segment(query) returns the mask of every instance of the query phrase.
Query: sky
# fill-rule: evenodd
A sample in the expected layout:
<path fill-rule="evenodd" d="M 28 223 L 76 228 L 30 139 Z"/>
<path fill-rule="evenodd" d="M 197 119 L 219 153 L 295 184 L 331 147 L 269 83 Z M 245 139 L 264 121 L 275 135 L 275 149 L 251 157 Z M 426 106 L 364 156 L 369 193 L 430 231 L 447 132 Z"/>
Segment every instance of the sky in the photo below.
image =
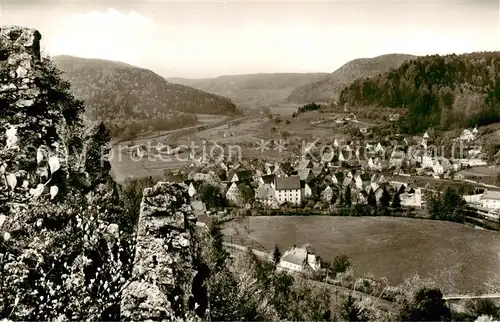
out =
<path fill-rule="evenodd" d="M 0 0 L 0 19 L 2 24 L 14 24 L 37 28 L 42 34 L 42 49 L 51 55 L 65 54 L 83 57 L 116 60 L 152 70 L 165 77 L 201 78 L 232 74 L 290 72 L 332 72 L 349 60 L 391 53 L 402 53 L 419 55 L 457 53 L 480 51 L 500 51 L 500 6 L 498 0 L 444 1 L 367 1 L 326 1 L 245 1 L 241 0 L 213 1 L 152 0 L 140 1 L 123 1 L 75 0 L 71 1 Z"/>

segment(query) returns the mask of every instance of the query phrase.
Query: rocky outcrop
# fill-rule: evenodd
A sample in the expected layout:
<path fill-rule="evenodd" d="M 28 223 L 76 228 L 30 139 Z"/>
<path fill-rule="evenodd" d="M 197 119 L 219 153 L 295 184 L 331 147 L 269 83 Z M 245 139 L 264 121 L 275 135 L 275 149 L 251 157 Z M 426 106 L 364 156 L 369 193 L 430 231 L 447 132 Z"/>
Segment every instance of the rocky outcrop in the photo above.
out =
<path fill-rule="evenodd" d="M 64 194 L 67 186 L 69 167 L 72 163 L 70 159 L 76 155 L 81 142 L 78 137 L 77 127 L 81 129 L 78 114 L 82 104 L 75 101 L 73 97 L 69 96 L 57 81 L 57 71 L 40 57 L 40 34 L 37 30 L 13 26 L 1 26 L 0 31 L 0 175 L 4 177 L 0 184 L 0 202 L 9 200 L 15 203 L 23 203 L 49 193 L 54 196 Z"/>
<path fill-rule="evenodd" d="M 184 319 L 187 310 L 188 300 L 190 296 L 192 282 L 195 272 L 192 266 L 193 244 L 193 232 L 196 222 L 196 218 L 190 205 L 186 185 L 173 183 L 159 182 L 154 187 L 145 189 L 140 209 L 136 250 L 136 255 L 133 276 L 134 280 L 125 291 L 122 302 L 122 318 L 136 320 L 172 320 L 176 318 Z"/>

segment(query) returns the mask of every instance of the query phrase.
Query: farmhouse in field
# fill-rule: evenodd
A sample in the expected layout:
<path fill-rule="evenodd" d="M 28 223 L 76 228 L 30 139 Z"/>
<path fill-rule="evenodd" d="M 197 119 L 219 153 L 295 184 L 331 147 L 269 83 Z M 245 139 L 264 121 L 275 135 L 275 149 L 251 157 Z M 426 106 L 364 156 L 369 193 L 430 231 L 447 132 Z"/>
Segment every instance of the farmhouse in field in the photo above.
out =
<path fill-rule="evenodd" d="M 299 248 L 294 246 L 291 250 L 285 251 L 280 260 L 278 264 L 278 269 L 286 270 L 293 272 L 302 272 L 306 270 L 311 270 L 316 271 L 321 269 L 320 261 L 315 254 L 312 254 L 306 245 Z"/>

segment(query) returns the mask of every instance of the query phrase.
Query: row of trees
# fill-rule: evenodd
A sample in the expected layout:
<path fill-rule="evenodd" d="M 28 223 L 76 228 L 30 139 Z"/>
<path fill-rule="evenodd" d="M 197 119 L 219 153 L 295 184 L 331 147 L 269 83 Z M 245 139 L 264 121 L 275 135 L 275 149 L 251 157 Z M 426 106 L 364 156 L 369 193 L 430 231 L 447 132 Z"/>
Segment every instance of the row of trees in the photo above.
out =
<path fill-rule="evenodd" d="M 373 209 L 381 208 L 383 210 L 387 212 L 390 208 L 397 209 L 401 208 L 401 204 L 400 193 L 396 190 L 391 198 L 391 195 L 384 185 L 382 193 L 378 201 L 377 200 L 375 192 L 373 189 L 370 189 L 367 199 L 367 205 Z M 339 194 L 339 205 L 345 207 L 350 207 L 353 205 L 351 188 L 347 186 L 345 192 Z"/>
<path fill-rule="evenodd" d="M 160 116 L 154 119 L 142 117 L 143 118 L 135 118 L 131 116 L 125 118 L 113 117 L 115 118 L 105 119 L 102 115 L 99 119 L 103 119 L 110 133 L 111 137 L 126 141 L 127 140 L 131 140 L 137 137 L 139 133 L 150 131 L 161 131 L 172 130 L 197 125 L 198 121 L 196 114 L 178 113 L 162 113 Z"/>

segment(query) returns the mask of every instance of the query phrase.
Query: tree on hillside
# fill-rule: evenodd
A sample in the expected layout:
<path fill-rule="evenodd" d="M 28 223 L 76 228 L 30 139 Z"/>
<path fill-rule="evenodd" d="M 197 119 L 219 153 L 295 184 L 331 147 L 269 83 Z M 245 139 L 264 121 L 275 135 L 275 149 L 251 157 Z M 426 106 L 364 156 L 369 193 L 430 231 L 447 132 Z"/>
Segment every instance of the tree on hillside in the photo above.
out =
<path fill-rule="evenodd" d="M 222 207 L 226 205 L 227 204 L 225 196 L 222 194 L 219 188 L 212 185 L 206 183 L 201 186 L 200 193 L 200 199 L 206 204 L 207 208 Z"/>
<path fill-rule="evenodd" d="M 450 311 L 446 304 L 445 300 L 443 300 L 443 293 L 438 289 L 424 288 L 423 288 L 416 292 L 412 299 L 405 301 L 400 309 L 398 320 L 403 321 L 444 321 L 450 319 Z"/>
<path fill-rule="evenodd" d="M 352 205 L 351 194 L 351 188 L 349 187 L 347 187 L 345 192 L 344 199 L 344 205 L 350 207 Z"/>
<path fill-rule="evenodd" d="M 334 275 L 338 274 L 339 273 L 344 273 L 350 266 L 351 268 L 351 264 L 346 254 L 336 255 L 332 264 L 332 268 Z"/>
<path fill-rule="evenodd" d="M 358 304 L 356 300 L 350 293 L 345 300 L 341 304 L 339 310 L 340 312 L 340 316 L 343 321 L 368 321 L 368 318 L 363 314 L 363 310 Z"/>
<path fill-rule="evenodd" d="M 400 194 L 399 192 L 395 192 L 393 197 L 392 204 L 392 208 L 397 209 L 401 208 L 401 203 Z"/>
<path fill-rule="evenodd" d="M 380 206 L 385 209 L 386 209 L 390 206 L 391 198 L 390 194 L 387 190 L 385 185 L 383 188 L 383 191 L 380 200 Z"/>
<path fill-rule="evenodd" d="M 464 210 L 465 212 L 466 203 L 462 196 L 454 190 L 448 187 L 442 195 L 437 194 L 429 198 L 428 205 L 428 210 L 430 215 L 432 219 L 443 220 L 458 222 L 462 223 L 465 221 L 465 217 Z"/>
<path fill-rule="evenodd" d="M 368 205 L 374 208 L 377 206 L 377 202 L 374 190 L 371 188 L 369 192 L 368 199 L 367 201 Z"/>
<path fill-rule="evenodd" d="M 229 258 L 229 254 L 227 252 L 223 247 L 223 237 L 221 225 L 217 220 L 213 220 L 209 225 L 208 235 L 209 235 L 210 246 L 209 259 L 208 261 L 212 268 L 216 270 L 220 268 L 224 265 L 226 260 Z"/>
<path fill-rule="evenodd" d="M 277 244 L 276 243 L 273 253 L 273 259 L 275 266 L 277 266 L 281 258 L 281 253 L 279 248 Z"/>
<path fill-rule="evenodd" d="M 477 318 L 483 315 L 486 315 L 495 318 L 500 318 L 500 308 L 490 299 L 471 299 L 466 302 L 465 307 L 466 312 L 472 317 Z"/>
<path fill-rule="evenodd" d="M 253 199 L 254 201 L 255 194 L 253 190 L 247 185 L 246 184 L 242 184 L 240 187 L 240 194 L 241 198 L 244 203 L 252 203 Z"/>

